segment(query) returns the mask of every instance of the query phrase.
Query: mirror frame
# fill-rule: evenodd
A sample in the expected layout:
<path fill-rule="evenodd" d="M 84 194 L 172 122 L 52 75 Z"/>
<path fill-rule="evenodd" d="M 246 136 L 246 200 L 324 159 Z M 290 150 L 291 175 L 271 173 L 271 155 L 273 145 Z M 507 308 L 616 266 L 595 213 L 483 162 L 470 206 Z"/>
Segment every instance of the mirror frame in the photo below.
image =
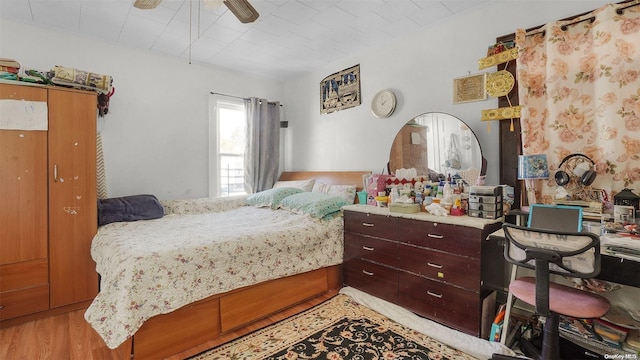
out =
<path fill-rule="evenodd" d="M 420 166 L 420 163 L 428 163 L 428 157 L 427 153 L 432 152 L 442 160 L 447 153 L 450 136 L 454 132 L 447 132 L 443 137 L 444 141 L 447 145 L 442 148 L 429 145 L 427 141 L 427 134 L 430 130 L 423 132 L 415 132 L 410 130 L 412 126 L 418 128 L 423 127 L 429 130 L 429 126 L 433 127 L 434 117 L 441 116 L 446 117 L 445 121 L 450 121 L 457 120 L 456 126 L 460 127 L 461 131 L 468 131 L 463 135 L 469 137 L 471 141 L 475 139 L 475 144 L 470 144 L 470 146 L 477 145 L 477 149 L 480 159 L 475 158 L 476 163 L 471 164 L 465 167 L 465 169 L 472 168 L 480 168 L 479 176 L 485 176 L 487 168 L 487 163 L 477 136 L 468 124 L 462 120 L 450 114 L 441 112 L 427 112 L 418 115 L 411 119 L 401 127 L 393 140 L 389 154 L 389 161 L 387 165 L 388 174 L 393 174 L 396 170 L 407 166 L 402 166 L 394 167 L 394 163 L 398 162 L 397 157 L 401 159 L 405 156 L 410 157 L 417 158 L 417 160 L 410 159 L 409 163 L 418 170 L 418 175 L 427 175 L 434 181 L 436 176 L 439 180 L 447 176 L 447 172 L 443 173 L 437 169 L 434 169 L 428 166 Z M 458 139 L 458 147 L 460 151 L 465 150 L 461 148 L 463 134 L 459 134 L 461 135 Z M 404 164 L 404 160 L 399 160 Z M 401 154 L 399 157 L 396 152 Z M 396 149 L 401 146 L 400 150 Z"/>

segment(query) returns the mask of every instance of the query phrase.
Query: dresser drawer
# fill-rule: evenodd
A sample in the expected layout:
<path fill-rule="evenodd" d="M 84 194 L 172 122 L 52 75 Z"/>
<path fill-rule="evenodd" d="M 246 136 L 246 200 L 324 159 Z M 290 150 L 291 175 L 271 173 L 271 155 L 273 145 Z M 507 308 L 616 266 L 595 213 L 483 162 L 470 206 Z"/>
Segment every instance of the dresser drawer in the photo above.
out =
<path fill-rule="evenodd" d="M 392 240 L 397 240 L 398 236 L 398 218 L 372 214 L 358 212 L 344 211 L 344 228 L 345 232 L 355 233 L 370 236 Z"/>
<path fill-rule="evenodd" d="M 407 308 L 421 315 L 474 336 L 479 336 L 480 324 L 480 295 L 477 293 L 411 274 L 399 272 L 399 305 Z"/>
<path fill-rule="evenodd" d="M 49 286 L 48 285 L 44 285 L 18 290 L 4 292 L 0 293 L 0 320 L 8 319 L 41 311 L 49 310 Z"/>
<path fill-rule="evenodd" d="M 344 259 L 346 261 L 352 258 L 361 258 L 385 264 L 393 267 L 397 267 L 397 251 L 398 243 L 380 239 L 362 236 L 350 233 L 344 233 Z"/>
<path fill-rule="evenodd" d="M 458 256 L 428 249 L 405 245 L 398 245 L 398 257 L 403 260 L 398 262 L 398 267 L 405 270 L 433 279 L 456 285 L 468 289 L 479 292 L 481 287 L 481 270 L 480 261 L 476 259 Z"/>
<path fill-rule="evenodd" d="M 0 292 L 4 292 L 14 290 L 48 284 L 48 258 L 3 265 L 0 266 Z"/>
<path fill-rule="evenodd" d="M 344 279 L 345 285 L 351 286 L 378 297 L 394 303 L 398 303 L 398 271 L 394 269 L 357 258 L 348 260 L 344 264 Z"/>
<path fill-rule="evenodd" d="M 399 219 L 399 237 L 401 241 L 420 246 L 452 253 L 464 256 L 479 258 L 481 251 L 482 230 L 474 228 L 456 225 L 425 221 L 412 221 L 408 219 Z"/>

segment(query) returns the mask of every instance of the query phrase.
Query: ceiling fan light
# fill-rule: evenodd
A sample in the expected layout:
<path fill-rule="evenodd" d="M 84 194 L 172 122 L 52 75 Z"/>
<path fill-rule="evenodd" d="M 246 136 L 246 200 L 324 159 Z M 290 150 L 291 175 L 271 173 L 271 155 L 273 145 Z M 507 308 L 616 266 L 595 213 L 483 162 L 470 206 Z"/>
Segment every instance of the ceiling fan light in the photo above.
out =
<path fill-rule="evenodd" d="M 218 8 L 221 6 L 222 6 L 224 0 L 203 0 L 204 8 L 207 9 L 213 10 Z"/>
<path fill-rule="evenodd" d="M 250 23 L 256 20 L 259 16 L 259 14 L 253 6 L 246 0 L 225 0 L 223 2 L 238 19 L 243 23 Z"/>
<path fill-rule="evenodd" d="M 135 0 L 134 4 L 134 7 L 141 9 L 153 9 L 157 7 L 160 3 L 163 0 Z"/>

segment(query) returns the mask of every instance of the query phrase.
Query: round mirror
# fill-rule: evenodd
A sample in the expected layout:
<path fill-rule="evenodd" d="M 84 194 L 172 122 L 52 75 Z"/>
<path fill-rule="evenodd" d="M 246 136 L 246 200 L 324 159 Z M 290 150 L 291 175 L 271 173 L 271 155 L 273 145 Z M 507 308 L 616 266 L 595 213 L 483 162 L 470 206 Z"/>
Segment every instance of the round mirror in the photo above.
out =
<path fill-rule="evenodd" d="M 461 120 L 449 114 L 433 112 L 419 115 L 406 123 L 397 134 L 392 145 L 389 158 L 389 171 L 394 173 L 398 169 L 415 168 L 420 176 L 428 176 L 433 180 L 447 178 L 449 174 L 455 179 L 456 175 L 472 185 L 476 182 L 479 175 L 484 175 L 486 171 L 486 161 L 483 156 L 479 142 L 474 132 Z"/>

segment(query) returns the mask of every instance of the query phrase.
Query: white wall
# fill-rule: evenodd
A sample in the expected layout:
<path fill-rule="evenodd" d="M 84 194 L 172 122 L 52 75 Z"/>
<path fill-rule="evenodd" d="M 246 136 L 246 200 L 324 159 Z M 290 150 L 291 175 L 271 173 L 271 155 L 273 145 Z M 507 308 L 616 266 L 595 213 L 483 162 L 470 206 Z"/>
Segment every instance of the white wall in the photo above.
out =
<path fill-rule="evenodd" d="M 24 68 L 50 70 L 55 64 L 113 76 L 116 90 L 110 102 L 110 114 L 98 120 L 98 128 L 102 135 L 109 197 L 148 193 L 153 194 L 162 199 L 194 198 L 208 196 L 208 96 L 211 91 L 244 97 L 256 96 L 278 101 L 282 96 L 282 83 L 268 79 L 236 74 L 194 64 L 189 65 L 187 60 L 152 54 L 102 42 L 95 42 L 87 38 L 63 32 L 57 32 L 3 19 L 0 25 L 0 56 L 18 60 Z"/>
<path fill-rule="evenodd" d="M 392 141 L 397 131 L 410 119 L 422 113 L 438 111 L 451 114 L 465 121 L 474 131 L 479 139 L 484 154 L 488 161 L 487 184 L 497 184 L 499 179 L 498 122 L 480 122 L 481 110 L 497 107 L 497 99 L 452 105 L 452 83 L 454 78 L 482 72 L 493 72 L 495 68 L 478 71 L 478 59 L 485 55 L 487 47 L 495 42 L 496 37 L 512 33 L 518 28 L 528 28 L 595 9 L 609 2 L 603 1 L 514 1 L 498 0 L 471 12 L 455 17 L 450 21 L 435 24 L 431 29 L 419 32 L 413 37 L 361 56 L 330 64 L 296 80 L 285 83 L 284 101 L 288 106 L 289 127 L 287 137 L 287 150 L 292 153 L 286 158 L 286 170 L 369 170 L 380 173 L 387 164 Z M 320 82 L 325 76 L 360 63 L 362 106 L 320 116 L 319 95 Z M 370 112 L 371 99 L 376 92 L 385 88 L 392 88 L 398 97 L 398 105 L 394 114 L 388 119 L 376 119 Z"/>
<path fill-rule="evenodd" d="M 491 123 L 491 131 L 479 119 L 481 110 L 498 106 L 496 100 L 452 105 L 452 78 L 477 73 L 477 61 L 498 36 L 511 33 L 518 27 L 530 27 L 597 8 L 607 2 L 580 0 L 548 1 L 513 1 L 497 0 L 474 12 L 459 16 L 407 39 L 366 54 L 330 64 L 309 74 L 282 84 L 272 80 L 236 74 L 195 64 L 189 65 L 187 61 L 130 49 L 62 32 L 51 31 L 3 19 L 0 24 L 0 56 L 17 59 L 23 67 L 48 70 L 56 64 L 113 76 L 116 93 L 111 100 L 110 113 L 97 124 L 102 132 L 109 196 L 151 193 L 162 199 L 193 198 L 206 196 L 208 192 L 207 98 L 210 91 L 242 96 L 258 96 L 282 101 L 290 128 L 284 130 L 286 150 L 284 165 L 285 170 L 370 170 L 379 173 L 386 165 L 392 140 L 405 122 L 421 113 L 435 111 L 450 113 L 466 121 L 477 134 L 488 162 L 488 183 L 498 183 L 498 123 Z M 323 116 L 319 115 L 319 83 L 325 76 L 356 64 L 361 64 L 362 106 Z M 373 95 L 382 88 L 391 88 L 396 92 L 399 102 L 396 112 L 388 120 L 372 117 L 369 106 Z"/>

